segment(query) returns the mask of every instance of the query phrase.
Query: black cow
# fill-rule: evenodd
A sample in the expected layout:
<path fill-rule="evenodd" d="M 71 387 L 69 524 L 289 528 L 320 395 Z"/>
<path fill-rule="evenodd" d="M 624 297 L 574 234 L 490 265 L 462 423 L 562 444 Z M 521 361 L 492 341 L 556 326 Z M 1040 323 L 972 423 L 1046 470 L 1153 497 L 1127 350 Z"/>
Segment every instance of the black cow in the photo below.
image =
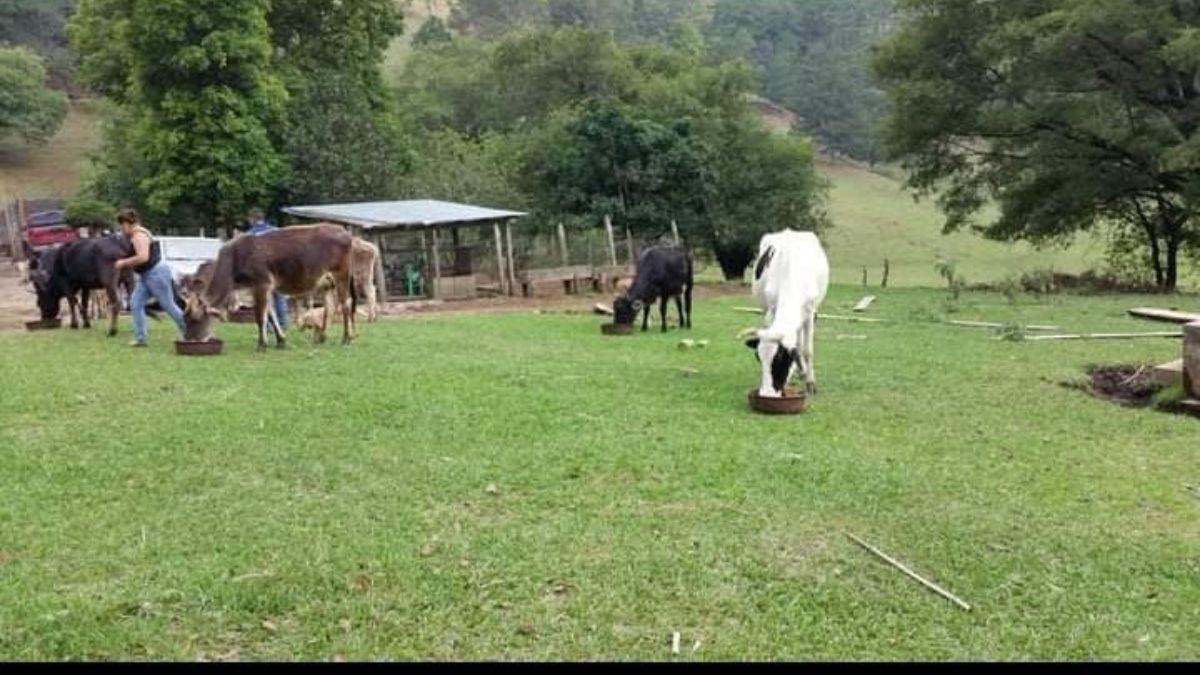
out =
<path fill-rule="evenodd" d="M 71 312 L 71 328 L 78 328 L 77 305 L 81 304 L 84 328 L 91 328 L 88 309 L 90 290 L 106 290 L 111 310 L 109 336 L 115 336 L 120 304 L 119 287 L 123 285 L 128 293 L 134 288 L 134 278 L 131 270 L 125 270 L 118 274 L 115 268 L 115 261 L 133 255 L 133 247 L 123 235 L 100 238 L 82 239 L 43 253 L 36 270 L 31 276 L 35 286 L 39 309 L 44 320 L 57 318 L 61 310 L 61 299 L 67 297 Z"/>
<path fill-rule="evenodd" d="M 653 303 L 659 300 L 663 333 L 667 331 L 667 300 L 674 297 L 680 320 L 680 326 L 689 330 L 692 326 L 693 259 L 690 254 L 682 248 L 664 246 L 647 249 L 640 257 L 635 278 L 629 290 L 614 301 L 615 323 L 622 325 L 633 325 L 638 311 L 644 311 L 642 331 L 648 330 L 648 320 Z"/>

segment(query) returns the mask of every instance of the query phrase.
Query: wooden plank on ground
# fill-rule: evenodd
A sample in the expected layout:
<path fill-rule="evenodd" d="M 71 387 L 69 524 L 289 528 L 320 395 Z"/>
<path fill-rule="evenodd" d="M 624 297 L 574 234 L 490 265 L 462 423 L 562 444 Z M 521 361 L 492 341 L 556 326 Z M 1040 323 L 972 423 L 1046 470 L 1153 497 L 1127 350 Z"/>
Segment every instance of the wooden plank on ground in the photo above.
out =
<path fill-rule="evenodd" d="M 871 306 L 876 299 L 876 296 L 866 296 L 857 303 L 853 309 L 854 312 L 864 312 Z"/>
<path fill-rule="evenodd" d="M 1128 310 L 1129 315 L 1139 318 L 1149 320 L 1173 323 L 1184 324 L 1200 321 L 1200 314 L 1153 308 L 1135 308 Z"/>

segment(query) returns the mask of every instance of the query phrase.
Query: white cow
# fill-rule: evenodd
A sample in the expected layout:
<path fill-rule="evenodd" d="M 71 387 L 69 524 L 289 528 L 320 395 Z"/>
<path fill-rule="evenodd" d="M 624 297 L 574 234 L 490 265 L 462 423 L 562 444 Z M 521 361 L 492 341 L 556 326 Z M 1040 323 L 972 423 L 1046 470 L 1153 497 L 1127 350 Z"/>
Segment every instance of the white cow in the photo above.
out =
<path fill-rule="evenodd" d="M 797 232 L 790 229 L 764 236 L 760 243 L 753 290 L 765 314 L 765 327 L 745 344 L 756 352 L 762 368 L 762 377 L 759 392 L 760 397 L 779 398 L 798 369 L 805 379 L 807 392 L 811 395 L 816 393 L 813 345 L 817 312 L 827 293 L 830 273 L 827 257 L 816 234 L 808 232 Z"/>

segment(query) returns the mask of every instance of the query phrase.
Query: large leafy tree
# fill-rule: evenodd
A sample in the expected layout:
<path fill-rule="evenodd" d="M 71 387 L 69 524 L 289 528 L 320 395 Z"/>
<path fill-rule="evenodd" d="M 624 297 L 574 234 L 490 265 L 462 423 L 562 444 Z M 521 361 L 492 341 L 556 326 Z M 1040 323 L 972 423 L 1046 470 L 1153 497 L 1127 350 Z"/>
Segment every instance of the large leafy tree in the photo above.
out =
<path fill-rule="evenodd" d="M 28 142 L 43 143 L 50 139 L 62 125 L 68 107 L 65 95 L 48 89 L 46 85 L 46 71 L 40 58 L 23 47 L 10 48 L 0 48 L 0 140 L 15 136 Z"/>
<path fill-rule="evenodd" d="M 380 67 L 387 46 L 403 31 L 403 17 L 395 0 L 273 0 L 268 19 L 275 51 L 275 65 L 290 93 L 285 123 L 277 131 L 277 143 L 290 169 L 276 200 L 296 204 L 393 198 L 409 158 L 395 116 L 394 101 L 383 84 Z"/>
<path fill-rule="evenodd" d="M 874 67 L 890 96 L 894 111 L 886 127 L 887 147 L 908 169 L 910 186 L 921 193 L 935 194 L 947 217 L 947 231 L 973 224 L 973 217 L 993 201 L 999 206 L 1000 218 L 978 227 L 991 238 L 1040 242 L 1063 240 L 1078 231 L 1107 226 L 1141 238 L 1158 287 L 1167 291 L 1176 289 L 1181 252 L 1200 243 L 1196 214 L 1200 203 L 1200 6 L 1173 0 L 1024 0 L 1016 3 L 981 0 L 902 0 L 903 22 L 898 34 L 878 52 Z"/>
<path fill-rule="evenodd" d="M 83 0 L 75 28 L 84 64 L 84 75 L 133 111 L 131 141 L 147 170 L 138 182 L 147 208 L 158 218 L 174 217 L 189 225 L 238 223 L 250 205 L 266 201 L 281 181 L 285 166 L 271 141 L 269 129 L 282 120 L 287 93 L 272 71 L 270 33 L 267 21 L 268 0 L 228 0 L 218 3 L 198 3 L 185 0 Z"/>

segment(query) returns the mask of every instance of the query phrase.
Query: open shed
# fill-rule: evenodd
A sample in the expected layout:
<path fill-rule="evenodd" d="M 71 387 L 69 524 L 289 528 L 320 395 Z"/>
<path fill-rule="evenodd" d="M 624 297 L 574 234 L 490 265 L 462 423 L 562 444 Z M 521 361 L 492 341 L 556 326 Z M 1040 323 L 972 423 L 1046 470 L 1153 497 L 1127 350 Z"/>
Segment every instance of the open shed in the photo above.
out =
<path fill-rule="evenodd" d="M 387 256 L 386 235 L 400 232 L 420 235 L 422 251 L 428 247 L 432 266 L 427 272 L 430 276 L 428 287 L 430 296 L 437 299 L 463 296 L 457 289 L 469 285 L 471 295 L 475 290 L 475 275 L 443 277 L 441 258 L 444 237 L 449 231 L 457 249 L 458 229 L 464 227 L 491 228 L 494 236 L 498 292 L 512 295 L 518 287 L 514 264 L 512 222 L 528 214 L 433 200 L 397 201 L 286 207 L 282 212 L 301 218 L 342 224 L 379 247 L 382 253 L 377 269 L 379 292 L 386 301 L 390 296 L 383 258 Z M 466 266 L 470 270 L 469 259 Z"/>

